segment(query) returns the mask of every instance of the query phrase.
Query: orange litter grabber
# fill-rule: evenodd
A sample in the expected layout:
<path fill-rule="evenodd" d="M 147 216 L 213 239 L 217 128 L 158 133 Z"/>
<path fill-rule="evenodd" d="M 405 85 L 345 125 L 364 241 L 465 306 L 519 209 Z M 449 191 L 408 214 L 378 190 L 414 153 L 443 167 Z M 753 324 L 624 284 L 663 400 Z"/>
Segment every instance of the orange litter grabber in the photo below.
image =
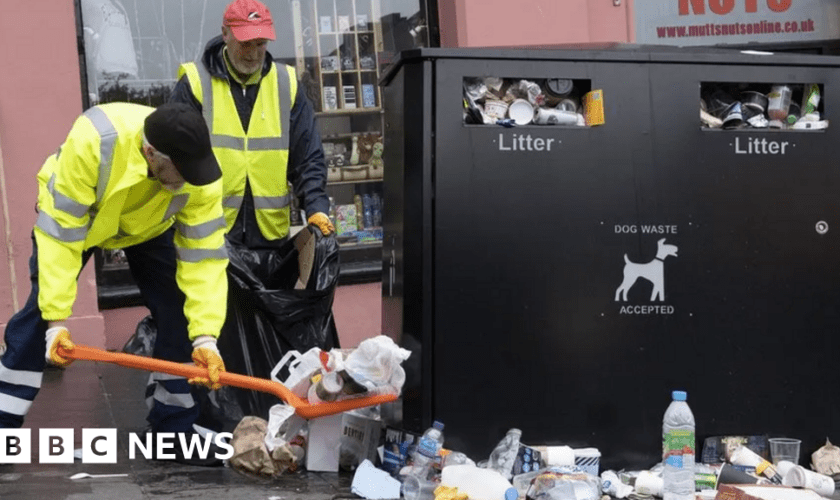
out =
<path fill-rule="evenodd" d="M 273 394 L 294 408 L 296 413 L 304 418 L 309 419 L 327 416 L 350 410 L 393 401 L 397 399 L 397 395 L 389 394 L 355 398 L 332 402 L 325 402 L 311 405 L 307 400 L 296 395 L 281 383 L 270 380 L 227 372 L 222 372 L 220 376 L 220 384 Z M 69 359 L 105 362 L 131 368 L 163 373 L 190 378 L 195 377 L 207 377 L 207 370 L 196 366 L 123 353 L 116 353 L 77 344 L 71 352 L 59 347 L 58 354 Z"/>

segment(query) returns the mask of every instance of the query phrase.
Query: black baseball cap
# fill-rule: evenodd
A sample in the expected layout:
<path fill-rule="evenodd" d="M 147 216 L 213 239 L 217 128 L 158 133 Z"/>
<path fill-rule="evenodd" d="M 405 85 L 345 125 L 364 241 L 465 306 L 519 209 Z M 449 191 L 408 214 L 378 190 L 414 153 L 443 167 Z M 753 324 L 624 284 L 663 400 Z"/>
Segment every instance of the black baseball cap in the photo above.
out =
<path fill-rule="evenodd" d="M 197 186 L 207 185 L 219 179 L 222 174 L 212 150 L 208 128 L 201 114 L 189 105 L 181 103 L 167 103 L 158 107 L 145 119 L 144 130 L 145 137 L 153 147 L 170 158 L 178 171 L 187 183 Z"/>

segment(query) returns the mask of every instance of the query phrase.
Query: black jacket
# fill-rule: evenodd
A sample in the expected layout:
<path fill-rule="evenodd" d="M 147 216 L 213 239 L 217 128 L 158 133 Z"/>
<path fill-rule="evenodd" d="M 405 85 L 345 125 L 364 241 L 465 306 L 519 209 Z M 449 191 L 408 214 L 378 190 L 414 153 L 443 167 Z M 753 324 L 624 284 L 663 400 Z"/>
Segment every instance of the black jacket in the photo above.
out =
<path fill-rule="evenodd" d="M 312 104 L 305 95 L 304 86 L 299 84 L 290 116 L 289 160 L 287 170 L 287 180 L 292 183 L 294 195 L 302 202 L 301 206 L 308 216 L 317 212 L 329 213 L 329 200 L 325 190 L 327 174 L 321 140 Z M 200 62 L 212 76 L 226 79 L 229 83 L 231 91 L 243 128 L 246 133 L 259 88 L 259 84 L 245 86 L 245 92 L 240 84 L 229 75 L 222 51 L 225 44 L 220 35 L 208 41 Z M 269 242 L 263 238 L 256 221 L 250 187 L 246 184 L 245 197 L 235 223 L 228 236 L 232 241 L 244 244 L 250 248 L 274 248 L 283 240 Z M 177 82 L 169 99 L 170 102 L 181 102 L 191 105 L 201 113 L 202 106 L 193 94 L 186 75 Z M 273 63 L 271 55 L 267 53 L 262 72 L 263 77 L 268 73 Z"/>

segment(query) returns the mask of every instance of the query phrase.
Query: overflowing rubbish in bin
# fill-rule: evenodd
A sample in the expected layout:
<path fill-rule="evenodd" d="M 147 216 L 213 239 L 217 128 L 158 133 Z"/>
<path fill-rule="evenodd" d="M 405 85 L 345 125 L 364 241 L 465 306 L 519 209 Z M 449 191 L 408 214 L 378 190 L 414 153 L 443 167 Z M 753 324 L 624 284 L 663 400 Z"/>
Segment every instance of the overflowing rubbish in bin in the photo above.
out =
<path fill-rule="evenodd" d="M 828 128 L 829 122 L 824 117 L 824 93 L 822 84 L 754 83 L 702 82 L 701 87 L 700 112 L 701 125 L 705 128 L 736 129 L 821 130 Z"/>
<path fill-rule="evenodd" d="M 603 92 L 599 90 L 591 90 L 591 81 L 565 78 L 502 78 L 494 77 L 465 77 L 463 82 L 464 104 L 464 122 L 468 124 L 501 125 L 505 126 L 540 125 L 591 126 L 603 124 Z"/>

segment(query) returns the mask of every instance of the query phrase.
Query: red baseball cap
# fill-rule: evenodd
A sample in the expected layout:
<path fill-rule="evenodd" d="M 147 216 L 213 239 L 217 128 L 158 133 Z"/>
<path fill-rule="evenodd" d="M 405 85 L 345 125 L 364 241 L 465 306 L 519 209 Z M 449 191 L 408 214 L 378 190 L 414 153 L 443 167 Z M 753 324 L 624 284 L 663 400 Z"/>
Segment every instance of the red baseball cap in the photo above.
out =
<path fill-rule="evenodd" d="M 276 39 L 272 18 L 268 9 L 264 4 L 257 0 L 236 0 L 228 5 L 223 18 L 223 24 L 231 28 L 233 34 L 236 39 L 242 42 L 248 41 L 253 39 L 262 38 L 272 40 Z"/>

